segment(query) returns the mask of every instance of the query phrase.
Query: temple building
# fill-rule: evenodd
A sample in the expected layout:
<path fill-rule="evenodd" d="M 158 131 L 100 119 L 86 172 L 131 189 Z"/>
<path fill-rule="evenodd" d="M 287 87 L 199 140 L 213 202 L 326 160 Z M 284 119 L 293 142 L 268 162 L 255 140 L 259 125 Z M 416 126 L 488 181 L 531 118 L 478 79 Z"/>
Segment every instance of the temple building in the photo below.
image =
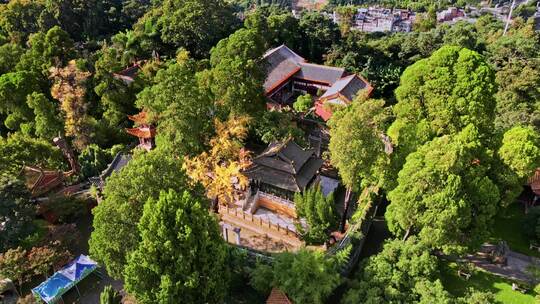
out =
<path fill-rule="evenodd" d="M 293 199 L 295 193 L 300 193 L 309 188 L 318 185 L 322 185 L 320 171 L 324 161 L 317 157 L 313 149 L 304 149 L 291 140 L 272 143 L 259 155 L 254 158 L 249 166 L 241 172 L 249 179 L 249 187 L 239 200 L 227 205 L 219 205 L 219 211 L 224 237 L 227 241 L 255 249 L 272 252 L 297 249 L 304 245 L 297 230 L 298 225 L 307 228 L 305 220 L 298 217 Z"/>
<path fill-rule="evenodd" d="M 307 150 L 303 149 L 293 141 L 290 140 L 285 142 L 271 143 L 262 154 L 254 158 L 252 165 L 243 172 L 248 178 L 252 187 L 258 188 L 259 190 L 292 200 L 295 193 L 301 192 L 311 185 L 323 163 L 323 160 L 317 157 L 314 150 L 309 149 Z"/>
<path fill-rule="evenodd" d="M 281 105 L 291 105 L 295 102 L 297 97 L 302 94 L 309 94 L 313 96 L 317 96 L 315 102 L 315 111 L 317 115 L 326 121 L 331 117 L 332 112 L 330 104 L 339 105 L 349 105 L 360 91 L 365 91 L 367 95 L 371 94 L 373 87 L 363 78 L 359 75 L 348 73 L 342 68 L 320 65 L 309 63 L 303 58 L 291 50 L 287 46 L 283 45 L 265 52 L 263 57 L 267 63 L 266 70 L 266 79 L 264 85 L 265 95 L 270 99 L 270 103 Z"/>
<path fill-rule="evenodd" d="M 129 116 L 127 117 L 135 123 L 135 128 L 127 128 L 126 131 L 127 133 L 136 137 L 139 139 L 139 143 L 138 147 L 149 151 L 155 147 L 155 141 L 156 129 L 154 125 L 148 122 L 148 117 L 147 113 L 143 111 L 135 115 Z"/>

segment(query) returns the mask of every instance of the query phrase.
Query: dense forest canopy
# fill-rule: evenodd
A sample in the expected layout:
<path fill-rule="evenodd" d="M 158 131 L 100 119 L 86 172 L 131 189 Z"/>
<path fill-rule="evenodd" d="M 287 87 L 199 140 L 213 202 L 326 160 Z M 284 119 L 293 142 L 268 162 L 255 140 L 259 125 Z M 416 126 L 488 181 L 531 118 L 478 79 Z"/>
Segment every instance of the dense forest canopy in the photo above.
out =
<path fill-rule="evenodd" d="M 188 303 L 225 301 L 228 284 L 239 277 L 264 291 L 277 286 L 299 301 L 323 303 L 340 283 L 340 261 L 308 250 L 280 255 L 273 266 L 257 265 L 261 273 L 251 274 L 235 264 L 240 258 L 224 244 L 207 195 L 215 198 L 214 206 L 233 197 L 232 179 L 245 186 L 247 179 L 240 174 L 245 164 L 245 145 L 261 146 L 290 138 L 305 146 L 309 141 L 299 122 L 305 120 L 329 130 L 330 142 L 322 157 L 338 170 L 344 187 L 359 193 L 375 188 L 390 201 L 385 216 L 392 238 L 380 254 L 365 260 L 345 297 L 345 303 L 433 303 L 433 298 L 444 299 L 444 303 L 491 303 L 491 295 L 472 291 L 464 297 L 451 296 L 439 279 L 439 259 L 434 253 L 453 255 L 471 251 L 488 238 L 495 216 L 515 201 L 527 180 L 540 165 L 540 36 L 532 20 L 516 17 L 505 36 L 502 22 L 487 14 L 472 23 L 440 24 L 425 21 L 408 33 L 367 33 L 342 27 L 321 11 L 306 11 L 292 15 L 292 1 L 216 0 L 14 0 L 0 4 L 0 217 L 10 224 L 11 233 L 0 236 L 0 265 L 23 261 L 38 245 L 34 206 L 20 178 L 24 164 L 62 172 L 69 169 L 61 151 L 52 144 L 55 137 L 64 137 L 81 166 L 81 173 L 68 175 L 65 184 L 79 184 L 100 173 L 119 151 L 132 149 L 136 140 L 124 130 L 134 125 L 127 117 L 142 112 L 157 131 L 155 150 L 135 152 L 127 165 L 109 178 L 93 211 L 93 230 L 89 241 L 91 257 L 102 263 L 110 276 L 126 281 L 126 288 L 142 303 L 171 303 L 182 293 Z M 327 124 L 311 116 L 314 95 L 300 95 L 292 109 L 267 111 L 263 85 L 266 77 L 263 55 L 267 50 L 284 44 L 310 62 L 343 68 L 364 77 L 375 88 L 371 95 L 359 94 L 349 107 L 337 107 Z M 299 212 L 314 229 L 302 232 L 304 238 L 321 245 L 338 223 L 332 196 L 324 197 L 318 188 L 295 197 Z M 472 1 L 412 1 L 331 1 L 327 12 L 340 5 L 369 5 L 374 3 L 429 12 L 427 19 L 438 9 L 476 3 Z M 170 268 L 170 263 L 180 263 L 182 267 Z M 524 7 L 520 16 L 530 16 Z M 314 286 L 314 276 L 323 286 Z"/>

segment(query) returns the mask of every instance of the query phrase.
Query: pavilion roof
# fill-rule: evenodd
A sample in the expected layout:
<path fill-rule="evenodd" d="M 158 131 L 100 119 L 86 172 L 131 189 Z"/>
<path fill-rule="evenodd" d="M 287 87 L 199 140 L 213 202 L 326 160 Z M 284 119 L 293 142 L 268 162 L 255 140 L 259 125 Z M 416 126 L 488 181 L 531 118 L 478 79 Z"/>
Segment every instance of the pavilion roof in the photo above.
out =
<path fill-rule="evenodd" d="M 254 158 L 252 165 L 243 172 L 249 179 L 256 180 L 283 189 L 294 192 L 301 192 L 309 183 L 323 164 L 323 160 L 315 156 L 314 150 L 309 149 L 305 150 L 289 139 L 285 142 L 272 143 L 268 147 L 262 154 Z"/>
<path fill-rule="evenodd" d="M 130 134 L 139 138 L 151 138 L 155 137 L 156 133 L 156 131 L 154 127 L 140 127 L 136 128 L 126 128 L 126 133 Z"/>
<path fill-rule="evenodd" d="M 148 122 L 148 116 L 147 112 L 143 111 L 133 115 L 128 115 L 128 118 L 137 124 L 147 124 Z"/>

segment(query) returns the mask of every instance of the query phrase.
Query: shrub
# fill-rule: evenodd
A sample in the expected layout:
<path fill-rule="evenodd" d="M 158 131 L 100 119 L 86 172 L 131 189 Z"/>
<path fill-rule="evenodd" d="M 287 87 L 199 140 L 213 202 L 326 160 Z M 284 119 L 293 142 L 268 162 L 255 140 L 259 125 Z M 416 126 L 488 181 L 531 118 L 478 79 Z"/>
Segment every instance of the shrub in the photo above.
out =
<path fill-rule="evenodd" d="M 302 95 L 298 97 L 296 101 L 293 105 L 294 110 L 298 112 L 305 112 L 310 109 L 313 105 L 313 100 L 310 94 L 305 94 L 307 95 Z"/>

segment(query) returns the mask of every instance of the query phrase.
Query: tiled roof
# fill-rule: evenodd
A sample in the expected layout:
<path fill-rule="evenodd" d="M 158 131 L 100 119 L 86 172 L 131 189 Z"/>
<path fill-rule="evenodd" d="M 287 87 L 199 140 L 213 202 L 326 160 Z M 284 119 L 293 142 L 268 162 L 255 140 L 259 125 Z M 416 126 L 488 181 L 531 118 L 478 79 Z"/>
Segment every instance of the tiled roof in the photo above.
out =
<path fill-rule="evenodd" d="M 318 82 L 325 83 L 331 85 L 343 77 L 345 70 L 341 68 L 327 66 L 308 63 L 300 63 L 301 70 L 296 74 L 295 73 L 295 78 L 299 78 Z"/>
<path fill-rule="evenodd" d="M 329 109 L 325 109 L 323 102 L 317 102 L 315 106 L 315 113 L 325 121 L 327 121 L 331 118 L 332 114 L 332 113 Z"/>
<path fill-rule="evenodd" d="M 299 192 L 306 188 L 309 183 L 323 164 L 322 159 L 316 157 L 313 150 L 304 150 L 291 140 L 283 143 L 273 143 L 260 155 L 253 160 L 253 164 L 243 172 L 249 179 L 258 180 L 262 182 L 288 191 Z"/>
<path fill-rule="evenodd" d="M 267 77 L 263 86 L 266 93 L 270 92 L 292 76 L 300 70 L 299 63 L 304 62 L 305 60 L 286 46 L 282 45 L 265 53 L 263 57 L 267 64 L 266 69 Z"/>
<path fill-rule="evenodd" d="M 348 76 L 337 81 L 320 97 L 323 99 L 339 93 L 346 98 L 348 102 L 352 102 L 357 93 L 361 90 L 368 88 L 369 84 L 364 81 L 354 74 L 349 76 Z"/>
<path fill-rule="evenodd" d="M 292 304 L 292 303 L 288 298 L 285 293 L 284 293 L 280 290 L 276 288 L 273 288 L 266 302 L 266 304 Z"/>
<path fill-rule="evenodd" d="M 126 131 L 128 133 L 139 138 L 151 138 L 155 137 L 156 132 L 155 128 L 151 127 L 141 127 L 137 128 L 127 128 Z"/>
<path fill-rule="evenodd" d="M 137 124 L 144 124 L 148 123 L 148 119 L 147 114 L 145 111 L 141 111 L 140 113 L 133 115 L 128 115 L 128 118 L 133 121 Z"/>

